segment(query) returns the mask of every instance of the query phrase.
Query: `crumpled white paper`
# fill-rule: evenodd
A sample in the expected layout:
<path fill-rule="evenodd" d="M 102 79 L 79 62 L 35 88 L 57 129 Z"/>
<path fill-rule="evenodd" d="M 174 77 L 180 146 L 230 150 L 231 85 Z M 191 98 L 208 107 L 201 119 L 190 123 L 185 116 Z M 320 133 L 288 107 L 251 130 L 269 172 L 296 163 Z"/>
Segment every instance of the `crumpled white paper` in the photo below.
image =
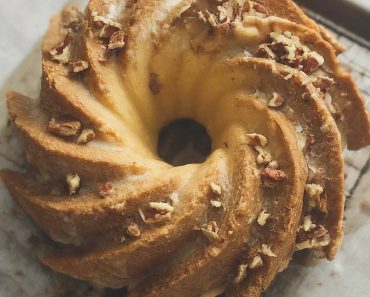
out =
<path fill-rule="evenodd" d="M 346 213 L 346 235 L 344 244 L 335 261 L 311 261 L 305 264 L 292 263 L 287 270 L 279 276 L 265 296 L 272 297 L 339 297 L 370 297 L 370 211 L 366 206 L 370 201 L 370 171 L 363 170 L 361 179 L 354 188 L 361 170 L 369 159 L 370 150 L 366 149 L 354 154 L 347 154 L 347 190 L 354 189 Z M 34 1 L 12 0 L 2 7 L 0 14 L 2 25 L 0 29 L 1 42 L 0 51 L 1 64 L 0 83 L 0 168 L 22 169 L 23 159 L 20 146 L 12 128 L 7 125 L 7 111 L 5 105 L 5 91 L 16 90 L 34 98 L 38 97 L 40 70 L 40 40 L 47 27 L 49 17 L 63 6 L 66 1 L 32 0 Z M 46 239 L 32 222 L 13 201 L 0 181 L 0 297 L 47 297 L 78 296 L 93 297 L 104 296 L 104 291 L 53 272 L 40 264 L 38 257 L 43 251 Z M 360 55 L 363 65 L 370 65 L 370 52 L 359 48 L 351 49 L 343 59 L 354 59 Z M 362 78 L 357 80 L 362 87 L 370 89 L 370 77 Z M 81 3 L 86 1 L 74 1 Z"/>

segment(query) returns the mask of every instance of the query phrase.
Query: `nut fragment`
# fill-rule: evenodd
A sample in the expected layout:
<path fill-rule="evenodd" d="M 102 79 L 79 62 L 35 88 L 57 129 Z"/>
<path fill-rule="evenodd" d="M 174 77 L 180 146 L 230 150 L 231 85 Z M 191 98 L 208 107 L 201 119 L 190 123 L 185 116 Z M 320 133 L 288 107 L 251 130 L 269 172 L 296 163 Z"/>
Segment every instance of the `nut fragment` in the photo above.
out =
<path fill-rule="evenodd" d="M 260 252 L 264 255 L 270 257 L 277 257 L 275 253 L 273 253 L 271 249 L 272 247 L 272 245 L 264 244 L 262 244 Z"/>
<path fill-rule="evenodd" d="M 216 27 L 217 25 L 217 18 L 214 14 L 210 13 L 207 9 L 204 11 L 202 11 L 198 12 L 198 14 L 199 18 L 205 22 L 205 23 L 211 25 L 209 26 Z"/>
<path fill-rule="evenodd" d="M 109 50 L 120 49 L 124 47 L 126 42 L 125 41 L 126 35 L 124 31 L 123 30 L 119 30 L 119 31 L 114 32 L 111 37 L 109 42 L 108 47 Z"/>
<path fill-rule="evenodd" d="M 91 129 L 83 129 L 83 130 L 79 136 L 76 141 L 77 144 L 81 144 L 82 145 L 86 144 L 95 139 L 96 136 L 94 131 Z"/>
<path fill-rule="evenodd" d="M 104 183 L 98 184 L 98 189 L 99 195 L 103 198 L 105 198 L 111 196 L 115 194 L 115 190 L 113 184 L 109 183 L 111 182 L 108 182 Z"/>
<path fill-rule="evenodd" d="M 279 167 L 279 163 L 278 162 L 274 160 L 275 161 L 271 161 L 268 165 L 268 167 L 274 169 L 278 169 Z"/>
<path fill-rule="evenodd" d="M 212 221 L 208 223 L 206 227 L 204 227 L 200 228 L 200 230 L 207 238 L 210 242 L 213 242 L 219 239 L 220 238 L 218 234 L 219 230 L 219 228 L 216 221 Z"/>
<path fill-rule="evenodd" d="M 68 117 L 57 116 L 53 116 L 48 125 L 48 131 L 58 136 L 67 138 L 74 137 L 78 135 L 82 126 L 80 122 Z"/>
<path fill-rule="evenodd" d="M 304 233 L 305 237 L 302 238 L 302 235 L 298 236 L 300 237 L 298 242 L 297 242 L 296 246 L 298 250 L 315 248 L 324 247 L 329 245 L 331 240 L 329 233 L 326 228 L 321 225 L 317 225 L 319 226 L 316 226 L 308 232 Z"/>
<path fill-rule="evenodd" d="M 257 164 L 262 165 L 266 165 L 273 161 L 272 156 L 266 151 L 261 147 L 257 146 L 256 145 L 255 150 L 259 152 L 259 155 L 257 157 Z"/>
<path fill-rule="evenodd" d="M 174 207 L 167 203 L 163 202 L 150 202 L 149 204 L 150 208 L 160 211 L 163 211 L 168 213 L 172 213 L 174 211 Z"/>
<path fill-rule="evenodd" d="M 263 172 L 261 174 L 261 179 L 264 186 L 269 188 L 273 188 L 277 186 L 283 182 L 286 181 L 287 177 L 284 171 L 271 168 L 265 168 Z"/>
<path fill-rule="evenodd" d="M 282 96 L 275 92 L 273 93 L 273 97 L 270 101 L 268 105 L 270 107 L 275 108 L 279 108 L 283 106 L 285 102 L 285 100 Z"/>
<path fill-rule="evenodd" d="M 316 79 L 315 83 L 314 81 L 314 86 L 322 91 L 324 94 L 327 93 L 327 92 L 334 83 L 334 79 L 330 78 L 331 77 L 317 76 Z"/>
<path fill-rule="evenodd" d="M 320 205 L 320 196 L 323 192 L 324 191 L 323 187 L 317 184 L 307 184 L 305 188 L 305 193 L 306 195 L 309 199 L 309 204 L 311 207 L 315 207 Z"/>
<path fill-rule="evenodd" d="M 89 63 L 86 61 L 81 60 L 77 61 L 72 61 L 68 63 L 68 64 L 70 68 L 70 72 L 74 74 L 76 74 L 88 69 L 89 67 Z"/>
<path fill-rule="evenodd" d="M 54 48 L 49 52 L 52 59 L 53 60 L 58 62 L 62 64 L 65 64 L 69 62 L 71 58 L 71 50 L 70 45 L 72 41 L 72 37 L 68 34 L 61 43 L 60 43 Z"/>
<path fill-rule="evenodd" d="M 244 280 L 247 274 L 248 265 L 243 264 L 238 266 L 238 271 L 236 277 L 234 278 L 234 282 L 235 284 L 239 284 L 242 280 Z"/>
<path fill-rule="evenodd" d="M 149 207 L 145 212 L 141 209 L 139 209 L 139 213 L 142 219 L 145 223 L 150 224 L 158 223 L 171 220 L 172 214 L 173 213 L 175 208 L 171 205 L 169 203 L 161 202 L 149 202 Z"/>
<path fill-rule="evenodd" d="M 263 210 L 259 215 L 257 219 L 257 221 L 260 226 L 264 226 L 266 224 L 267 220 L 271 215 L 270 214 L 265 211 L 267 210 Z"/>
<path fill-rule="evenodd" d="M 258 255 L 254 257 L 252 261 L 249 265 L 249 268 L 252 269 L 256 269 L 263 266 L 263 261 L 260 255 Z"/>
<path fill-rule="evenodd" d="M 78 191 L 80 187 L 80 182 L 81 182 L 80 178 L 78 174 L 68 174 L 66 177 L 66 183 L 68 188 L 69 194 L 70 195 L 76 194 Z"/>
<path fill-rule="evenodd" d="M 260 134 L 254 133 L 250 134 L 247 134 L 248 139 L 248 143 L 253 146 L 265 147 L 267 145 L 268 141 L 266 137 Z"/>
<path fill-rule="evenodd" d="M 93 12 L 91 15 L 93 19 L 93 29 L 96 37 L 100 38 L 101 39 L 110 39 L 114 33 L 118 31 L 123 29 L 122 25 L 109 18 L 105 16 L 100 16 L 96 13 L 98 12 Z"/>
<path fill-rule="evenodd" d="M 213 182 L 211 182 L 210 185 L 210 187 L 213 193 L 217 195 L 221 195 L 222 193 L 222 187 L 219 185 Z"/>
<path fill-rule="evenodd" d="M 213 200 L 211 200 L 211 205 L 216 208 L 221 208 L 223 205 L 221 201 Z"/>
<path fill-rule="evenodd" d="M 305 232 L 307 232 L 315 228 L 316 226 L 317 225 L 313 224 L 312 220 L 312 216 L 310 215 L 306 215 L 308 216 L 305 216 L 303 220 L 303 224 L 302 227 Z"/>
<path fill-rule="evenodd" d="M 175 206 L 179 204 L 179 195 L 176 191 L 175 193 L 171 193 L 169 196 L 170 200 L 171 200 L 172 206 Z"/>
<path fill-rule="evenodd" d="M 279 63 L 301 70 L 307 74 L 311 73 L 318 69 L 325 62 L 322 56 L 301 43 L 299 38 L 288 31 L 287 31 L 282 34 L 279 32 L 271 32 L 267 42 L 259 45 L 256 56 L 274 60 Z"/>
<path fill-rule="evenodd" d="M 126 228 L 127 230 L 127 234 L 133 237 L 140 237 L 141 233 L 139 226 L 134 221 L 130 220 L 129 220 Z"/>

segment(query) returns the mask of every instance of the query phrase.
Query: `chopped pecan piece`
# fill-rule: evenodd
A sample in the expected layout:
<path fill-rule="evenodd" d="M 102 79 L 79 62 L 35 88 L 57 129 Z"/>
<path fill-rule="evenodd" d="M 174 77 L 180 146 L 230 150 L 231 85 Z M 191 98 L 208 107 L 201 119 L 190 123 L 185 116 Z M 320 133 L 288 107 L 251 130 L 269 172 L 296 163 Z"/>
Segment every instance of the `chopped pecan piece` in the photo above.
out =
<path fill-rule="evenodd" d="M 149 202 L 149 207 L 145 212 L 141 209 L 139 209 L 139 213 L 143 221 L 148 224 L 153 224 L 171 220 L 172 214 L 175 208 L 168 203 L 162 202 Z"/>
<path fill-rule="evenodd" d="M 301 60 L 300 63 L 299 63 L 302 68 L 300 69 L 304 72 L 309 74 L 318 69 L 320 65 L 321 65 L 319 60 L 316 58 L 312 56 L 306 58 Z"/>
<path fill-rule="evenodd" d="M 284 171 L 271 168 L 265 168 L 263 172 L 261 174 L 261 179 L 264 186 L 269 188 L 273 188 L 277 186 L 283 182 L 286 181 L 287 177 Z"/>
<path fill-rule="evenodd" d="M 270 214 L 265 211 L 267 210 L 263 210 L 259 215 L 257 219 L 257 221 L 260 226 L 264 226 L 266 224 L 267 220 L 271 215 Z"/>
<path fill-rule="evenodd" d="M 53 116 L 48 125 L 48 131 L 58 136 L 66 138 L 75 137 L 78 135 L 82 127 L 82 126 L 81 122 L 75 120 L 69 117 L 55 116 Z"/>
<path fill-rule="evenodd" d="M 275 161 L 270 161 L 272 162 L 268 163 L 268 167 L 274 169 L 278 169 L 279 167 L 279 163 L 278 162 L 274 160 Z"/>
<path fill-rule="evenodd" d="M 285 102 L 285 100 L 282 96 L 275 92 L 273 93 L 273 97 L 270 101 L 268 105 L 270 107 L 275 108 L 279 108 L 283 106 Z"/>
<path fill-rule="evenodd" d="M 127 234 L 133 237 L 140 237 L 141 233 L 141 231 L 138 225 L 132 220 L 128 220 L 126 230 L 127 228 Z"/>
<path fill-rule="evenodd" d="M 266 151 L 262 148 L 256 145 L 255 150 L 260 153 L 259 154 L 257 157 L 257 164 L 262 165 L 266 165 L 273 161 L 272 156 Z"/>
<path fill-rule="evenodd" d="M 263 261 L 260 255 L 256 255 L 253 259 L 251 263 L 249 264 L 249 268 L 251 269 L 255 269 L 259 268 L 263 266 Z"/>
<path fill-rule="evenodd" d="M 94 131 L 91 129 L 83 129 L 81 133 L 77 139 L 75 143 L 83 145 L 86 144 L 95 139 L 96 136 Z"/>
<path fill-rule="evenodd" d="M 211 200 L 211 205 L 216 208 L 221 208 L 223 205 L 221 201 L 215 200 Z"/>
<path fill-rule="evenodd" d="M 179 204 L 179 195 L 176 191 L 175 193 L 171 193 L 169 196 L 170 201 L 171 199 L 172 206 L 175 206 Z"/>
<path fill-rule="evenodd" d="M 305 188 L 305 193 L 306 195 L 309 199 L 309 205 L 312 207 L 320 206 L 321 204 L 320 200 L 320 196 L 323 192 L 323 187 L 317 184 L 307 184 Z"/>
<path fill-rule="evenodd" d="M 272 247 L 272 245 L 264 244 L 262 244 L 260 252 L 261 254 L 269 257 L 277 257 L 275 253 L 273 253 L 271 249 Z"/>
<path fill-rule="evenodd" d="M 99 195 L 103 198 L 105 198 L 111 196 L 115 194 L 115 190 L 113 184 L 109 182 L 105 182 L 105 183 L 98 184 L 98 189 Z"/>
<path fill-rule="evenodd" d="M 315 248 L 328 246 L 329 245 L 331 240 L 330 237 L 329 233 L 325 227 L 321 225 L 315 225 L 315 227 L 310 228 L 310 230 L 302 234 L 300 231 L 298 238 L 297 236 L 297 243 L 296 245 L 298 250 Z"/>
<path fill-rule="evenodd" d="M 68 188 L 69 194 L 70 195 L 76 194 L 78 191 L 80 187 L 80 182 L 81 182 L 80 178 L 78 174 L 68 174 L 66 177 L 66 183 Z"/>
<path fill-rule="evenodd" d="M 261 147 L 265 147 L 267 145 L 268 141 L 266 137 L 260 134 L 254 133 L 250 134 L 247 134 L 248 139 L 248 143 L 254 147 L 257 146 Z"/>
<path fill-rule="evenodd" d="M 88 69 L 89 67 L 89 63 L 86 61 L 78 60 L 80 61 L 72 61 L 68 63 L 68 64 L 70 68 L 70 72 L 74 74 L 76 74 L 84 71 Z"/>
<path fill-rule="evenodd" d="M 114 32 L 111 37 L 109 42 L 108 47 L 109 50 L 120 49 L 124 47 L 126 42 L 125 41 L 126 35 L 124 31 L 123 30 L 119 30 L 119 31 Z"/>
<path fill-rule="evenodd" d="M 237 284 L 238 284 L 243 281 L 246 277 L 247 273 L 248 265 L 243 264 L 238 266 L 238 271 L 236 277 L 234 279 L 234 283 Z"/>
<path fill-rule="evenodd" d="M 217 195 L 221 195 L 222 193 L 222 187 L 219 185 L 213 182 L 211 182 L 210 185 L 210 187 L 213 193 Z"/>
<path fill-rule="evenodd" d="M 219 230 L 219 228 L 216 221 L 212 221 L 208 223 L 207 226 L 200 228 L 200 230 L 207 238 L 210 242 L 212 242 L 217 240 L 220 238 L 218 234 Z"/>
<path fill-rule="evenodd" d="M 70 34 L 67 34 L 63 41 L 54 48 L 49 52 L 52 59 L 53 60 L 58 62 L 62 64 L 66 64 L 70 61 L 71 57 L 71 52 L 70 45 L 72 41 L 72 38 Z"/>
<path fill-rule="evenodd" d="M 322 91 L 324 94 L 327 93 L 327 92 L 334 83 L 334 79 L 333 79 L 329 77 L 317 76 L 316 79 L 315 83 L 314 81 L 314 86 Z"/>
<path fill-rule="evenodd" d="M 95 32 L 95 36 L 96 36 L 101 39 L 106 39 L 109 41 L 113 34 L 118 31 L 123 29 L 122 25 L 119 23 L 105 16 L 98 16 L 96 12 L 92 12 L 93 24 L 93 29 Z"/>

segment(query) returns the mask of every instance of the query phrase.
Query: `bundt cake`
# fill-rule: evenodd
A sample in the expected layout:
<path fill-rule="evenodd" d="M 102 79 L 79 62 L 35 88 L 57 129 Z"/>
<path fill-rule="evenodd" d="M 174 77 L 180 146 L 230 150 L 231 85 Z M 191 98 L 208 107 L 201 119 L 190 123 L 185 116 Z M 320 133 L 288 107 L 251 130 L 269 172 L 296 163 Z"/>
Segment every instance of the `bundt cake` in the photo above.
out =
<path fill-rule="evenodd" d="M 41 261 L 53 270 L 109 288 L 129 287 L 128 296 L 186 297 L 211 296 L 260 296 L 277 274 L 286 268 L 295 251 L 311 250 L 322 257 L 333 259 L 342 241 L 344 197 L 343 147 L 356 150 L 370 143 L 370 124 L 364 102 L 349 74 L 342 67 L 335 56 L 344 50 L 333 37 L 310 19 L 291 0 L 90 0 L 84 15 L 76 7 L 68 6 L 53 18 L 43 43 L 43 70 L 40 102 L 13 92 L 8 93 L 8 106 L 11 118 L 22 140 L 28 167 L 27 172 L 1 171 L 1 177 L 16 200 L 51 239 L 62 244 Z"/>

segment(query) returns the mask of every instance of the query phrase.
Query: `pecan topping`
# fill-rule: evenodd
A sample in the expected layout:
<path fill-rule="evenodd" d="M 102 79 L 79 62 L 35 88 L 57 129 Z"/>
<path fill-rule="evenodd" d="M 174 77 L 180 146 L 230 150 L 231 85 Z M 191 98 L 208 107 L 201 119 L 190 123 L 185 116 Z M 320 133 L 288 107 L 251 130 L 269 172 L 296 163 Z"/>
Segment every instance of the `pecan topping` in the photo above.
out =
<path fill-rule="evenodd" d="M 301 68 L 303 72 L 308 73 L 310 73 L 316 70 L 317 70 L 320 65 L 320 62 L 315 58 L 311 56 L 301 60 L 300 63 Z"/>
<path fill-rule="evenodd" d="M 259 215 L 257 219 L 257 221 L 260 226 L 264 226 L 266 224 L 267 220 L 271 215 L 270 214 L 265 211 L 267 210 L 263 210 Z"/>
<path fill-rule="evenodd" d="M 278 162 L 274 160 L 275 161 L 271 161 L 268 165 L 268 167 L 274 169 L 278 169 L 279 167 L 279 163 Z"/>
<path fill-rule="evenodd" d="M 256 256 L 255 256 L 250 264 L 249 263 L 249 268 L 252 269 L 256 269 L 263 266 L 263 262 L 261 257 L 262 256 L 258 255 Z"/>
<path fill-rule="evenodd" d="M 199 11 L 198 14 L 199 18 L 205 23 L 210 25 L 212 27 L 216 27 L 217 25 L 217 18 L 214 14 L 210 13 L 207 9 L 204 11 Z"/>
<path fill-rule="evenodd" d="M 72 61 L 68 63 L 68 64 L 70 68 L 70 72 L 74 74 L 76 74 L 88 69 L 89 67 L 89 63 L 87 61 L 83 61 L 81 60 L 79 61 Z"/>
<path fill-rule="evenodd" d="M 260 134 L 253 133 L 251 134 L 247 134 L 248 139 L 248 143 L 253 146 L 265 147 L 267 145 L 268 141 L 266 137 Z"/>
<path fill-rule="evenodd" d="M 101 39 L 105 39 L 109 40 L 115 32 L 116 32 L 123 29 L 122 25 L 121 24 L 116 22 L 109 18 L 104 16 L 98 16 L 96 12 L 92 12 L 93 24 L 93 29 L 95 32 L 95 36 L 96 36 Z"/>
<path fill-rule="evenodd" d="M 311 224 L 309 228 L 305 228 L 304 226 L 298 234 L 297 241 L 297 248 L 298 250 L 315 248 L 327 246 L 330 244 L 330 237 L 329 233 L 325 227 L 321 225 L 319 225 Z"/>
<path fill-rule="evenodd" d="M 57 117 L 53 116 L 48 125 L 48 131 L 58 136 L 66 138 L 75 137 L 78 135 L 82 127 L 82 126 L 81 122 L 80 122 L 68 117 L 57 116 Z"/>
<path fill-rule="evenodd" d="M 264 186 L 269 188 L 273 188 L 277 186 L 283 182 L 286 181 L 287 177 L 284 171 L 271 168 L 265 168 L 263 172 L 261 174 L 261 179 Z"/>
<path fill-rule="evenodd" d="M 222 193 L 222 187 L 219 185 L 213 182 L 211 182 L 210 185 L 210 187 L 213 193 L 217 195 L 221 195 Z"/>
<path fill-rule="evenodd" d="M 322 91 L 324 94 L 327 93 L 327 92 L 334 83 L 334 79 L 333 79 L 329 77 L 317 76 L 316 79 L 315 83 L 314 81 L 314 86 Z"/>
<path fill-rule="evenodd" d="M 111 196 L 115 194 L 115 190 L 113 184 L 109 183 L 111 182 L 105 182 L 107 183 L 98 184 L 98 189 L 99 195 L 103 198 L 105 198 Z"/>
<path fill-rule="evenodd" d="M 70 195 L 76 194 L 78 191 L 80 187 L 80 182 L 81 182 L 80 178 L 78 174 L 68 174 L 66 177 L 66 183 L 68 188 L 69 194 Z"/>
<path fill-rule="evenodd" d="M 72 41 L 72 38 L 70 34 L 67 34 L 63 41 L 54 48 L 49 52 L 52 59 L 53 60 L 58 62 L 62 64 L 66 64 L 70 61 L 71 57 L 71 52 L 70 45 Z"/>
<path fill-rule="evenodd" d="M 215 200 L 211 200 L 211 205 L 216 208 L 221 208 L 223 205 L 221 201 Z"/>
<path fill-rule="evenodd" d="M 272 156 L 266 151 L 262 148 L 256 145 L 255 150 L 260 153 L 259 154 L 257 157 L 257 164 L 262 165 L 266 165 L 273 161 Z"/>
<path fill-rule="evenodd" d="M 133 237 L 140 237 L 141 233 L 139 226 L 132 220 L 128 220 L 126 230 L 127 228 L 127 234 Z"/>
<path fill-rule="evenodd" d="M 270 101 L 268 105 L 270 107 L 275 108 L 279 108 L 283 106 L 285 102 L 285 99 L 277 93 L 275 93 L 274 92 L 273 97 Z"/>
<path fill-rule="evenodd" d="M 302 45 L 298 37 L 287 31 L 282 34 L 274 32 L 270 33 L 269 39 L 267 42 L 260 45 L 256 53 L 256 56 L 264 58 L 271 59 L 294 68 L 299 69 L 308 74 L 312 73 L 320 67 L 324 63 L 324 59 L 321 55 L 304 45 Z"/>
<path fill-rule="evenodd" d="M 240 284 L 239 283 L 244 280 L 247 274 L 248 265 L 243 264 L 238 266 L 238 271 L 236 276 L 234 280 L 235 285 L 236 284 Z"/>
<path fill-rule="evenodd" d="M 95 139 L 96 136 L 93 130 L 91 129 L 83 129 L 81 133 L 77 139 L 75 143 L 83 145 L 86 144 Z"/>
<path fill-rule="evenodd" d="M 114 32 L 111 37 L 109 42 L 108 47 L 109 50 L 120 49 L 124 47 L 126 42 L 125 41 L 126 35 L 124 31 L 123 30 L 119 30 L 119 31 Z"/>
<path fill-rule="evenodd" d="M 169 195 L 169 199 L 171 200 L 172 206 L 175 206 L 179 204 L 179 194 L 177 193 L 173 193 Z"/>
<path fill-rule="evenodd" d="M 260 252 L 262 253 L 260 254 L 270 257 L 276 257 L 276 254 L 272 252 L 271 247 L 272 249 L 272 245 L 264 244 L 262 244 Z"/>
<path fill-rule="evenodd" d="M 145 212 L 141 209 L 139 209 L 139 213 L 143 221 L 148 224 L 153 224 L 171 220 L 172 214 L 175 208 L 168 203 L 162 202 L 149 202 L 149 207 Z"/>
<path fill-rule="evenodd" d="M 323 187 L 317 184 L 307 184 L 305 188 L 305 193 L 306 195 L 309 199 L 309 205 L 312 207 L 321 206 L 320 196 L 323 192 Z"/>
<path fill-rule="evenodd" d="M 212 221 L 208 223 L 207 226 L 200 228 L 200 230 L 207 238 L 210 242 L 212 242 L 217 240 L 220 238 L 218 234 L 219 230 L 219 228 L 216 221 Z"/>
<path fill-rule="evenodd" d="M 237 284 L 244 280 L 247 275 L 247 273 L 248 269 L 252 269 L 251 270 L 259 268 L 263 266 L 263 261 L 260 255 L 258 254 L 253 255 L 255 256 L 251 256 L 254 258 L 250 258 L 248 262 L 247 263 L 249 264 L 242 264 L 238 266 L 238 269 L 236 277 L 234 279 L 234 283 Z"/>

